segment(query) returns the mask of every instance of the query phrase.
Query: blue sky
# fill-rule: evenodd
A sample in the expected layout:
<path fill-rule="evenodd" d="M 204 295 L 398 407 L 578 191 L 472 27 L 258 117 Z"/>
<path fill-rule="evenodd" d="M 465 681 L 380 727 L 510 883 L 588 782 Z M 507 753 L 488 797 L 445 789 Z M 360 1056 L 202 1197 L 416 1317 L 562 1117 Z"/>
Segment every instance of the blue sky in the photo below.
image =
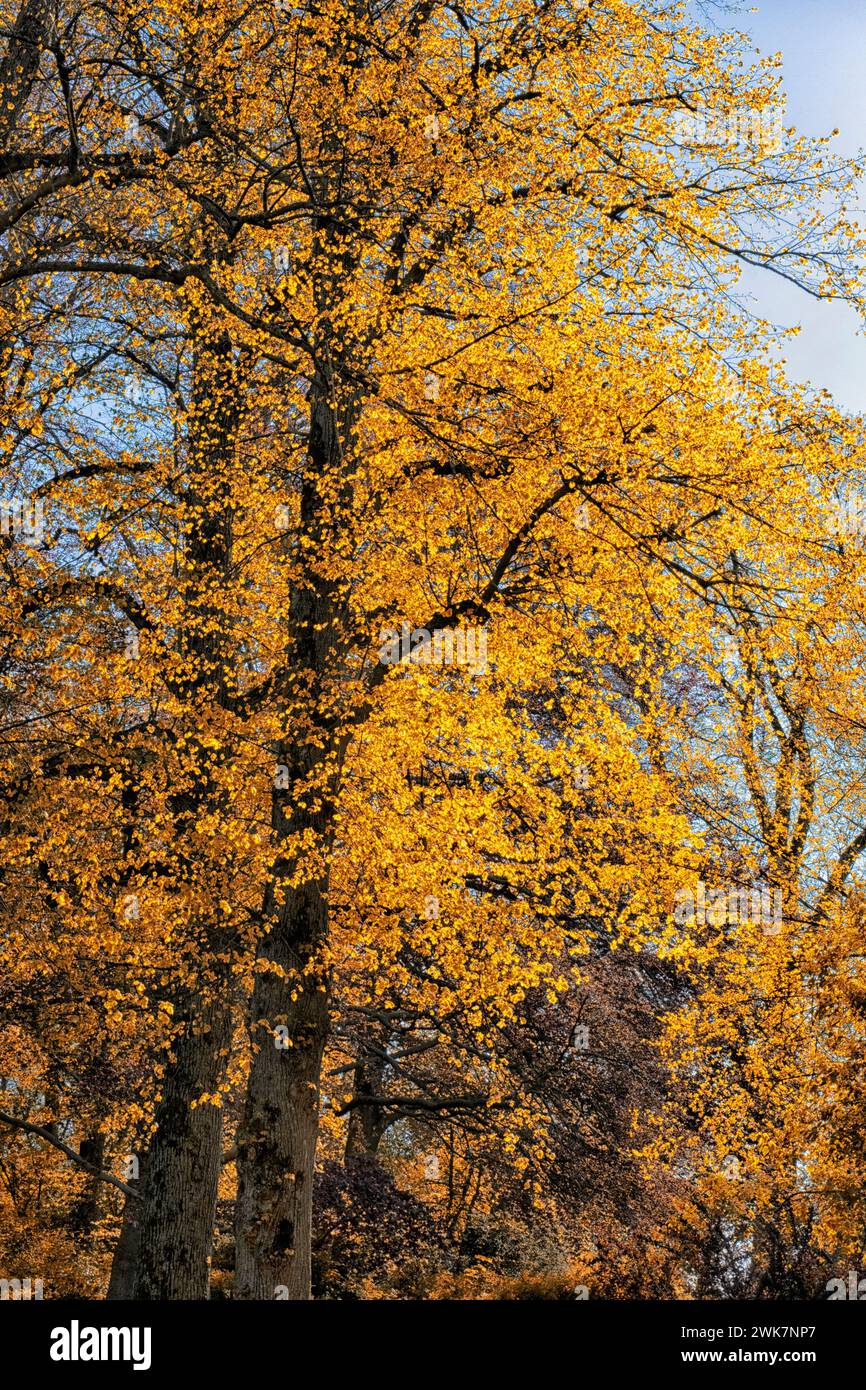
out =
<path fill-rule="evenodd" d="M 849 154 L 866 145 L 866 0 L 762 0 L 755 12 L 744 11 L 726 19 L 725 24 L 747 31 L 762 54 L 782 52 L 790 122 L 807 134 L 827 134 L 838 126 L 841 133 L 834 147 Z M 858 336 L 862 325 L 856 312 L 841 305 L 817 302 L 773 276 L 755 273 L 742 281 L 754 298 L 756 311 L 780 325 L 802 324 L 802 334 L 785 347 L 790 375 L 831 390 L 842 407 L 866 412 L 866 337 Z M 866 189 L 860 203 L 866 207 Z"/>

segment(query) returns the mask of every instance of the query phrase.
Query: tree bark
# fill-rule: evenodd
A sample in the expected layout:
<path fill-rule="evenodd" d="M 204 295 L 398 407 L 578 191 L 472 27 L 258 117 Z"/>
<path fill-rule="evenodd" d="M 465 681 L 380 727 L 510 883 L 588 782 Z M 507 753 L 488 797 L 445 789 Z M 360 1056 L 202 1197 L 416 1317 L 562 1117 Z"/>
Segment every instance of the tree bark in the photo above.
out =
<path fill-rule="evenodd" d="M 339 667 L 339 630 L 343 612 L 330 582 L 316 571 L 316 556 L 340 523 L 328 490 L 339 476 L 351 431 L 351 408 L 340 420 L 334 401 L 332 380 L 318 375 L 312 388 L 308 468 L 300 503 L 301 554 L 310 558 L 291 598 L 290 655 L 306 697 L 296 722 L 305 724 L 303 731 L 288 733 L 276 748 L 278 764 L 286 767 L 287 786 L 275 786 L 272 796 L 272 827 L 279 856 L 262 907 L 269 926 L 261 943 L 250 1016 L 253 1054 L 238 1142 L 237 1261 L 234 1295 L 237 1299 L 311 1298 L 312 1197 L 318 1127 L 321 1066 L 329 1025 L 329 978 L 320 956 L 328 936 L 328 863 L 332 846 L 334 806 L 348 736 L 333 705 L 334 673 Z M 296 844 L 304 844 L 315 838 L 318 869 L 299 882 Z M 274 1029 L 285 1028 L 284 1046 L 278 1047 Z"/>
<path fill-rule="evenodd" d="M 138 1300 L 203 1300 L 209 1297 L 210 1258 L 221 1161 L 222 1111 L 211 1104 L 191 1105 L 202 1094 L 216 1092 L 222 1078 L 231 1035 L 231 1013 L 218 1001 L 200 1013 L 193 1011 L 174 1047 L 174 1061 L 166 1071 L 162 1097 L 156 1109 L 156 1130 L 148 1155 L 142 1188 L 138 1259 L 133 1297 Z"/>
<path fill-rule="evenodd" d="M 353 1085 L 353 1099 L 355 1103 L 349 1114 L 345 1154 L 345 1158 L 360 1155 L 376 1156 L 385 1127 L 382 1107 L 374 1104 L 363 1104 L 364 1098 L 381 1096 L 385 1067 L 384 1059 L 372 1054 L 360 1056 L 355 1066 Z"/>
<path fill-rule="evenodd" d="M 98 1174 L 92 1174 L 83 1194 L 72 1216 L 72 1220 L 78 1232 L 84 1234 L 91 1230 L 99 1215 L 104 1184 Z M 80 1157 L 100 1171 L 104 1168 L 105 1148 L 105 1135 L 98 1132 L 83 1137 L 79 1145 Z"/>
<path fill-rule="evenodd" d="M 134 1299 L 140 1244 L 140 1224 L 141 1204 L 140 1195 L 132 1196 L 127 1195 L 124 1199 L 120 1230 L 113 1254 L 112 1265 L 106 1297 L 107 1301 L 125 1301 Z M 139 1193 L 143 1184 L 146 1172 L 147 1158 L 145 1153 L 140 1162 L 138 1176 Z"/>
<path fill-rule="evenodd" d="M 294 1002 L 288 997 L 284 979 L 267 971 L 257 976 L 253 999 L 253 1017 L 258 1023 L 258 1050 L 253 1056 L 242 1125 L 238 1140 L 237 1259 L 234 1295 L 237 1299 L 310 1298 L 311 1279 L 312 1194 L 318 1129 L 321 1064 L 328 1025 L 327 981 L 314 974 Z M 322 885 L 312 884 L 290 895 L 266 950 L 265 960 L 289 970 L 311 962 L 328 923 Z M 267 1035 L 269 1022 L 285 1026 L 287 1047 L 278 1049 L 274 1037 Z"/>

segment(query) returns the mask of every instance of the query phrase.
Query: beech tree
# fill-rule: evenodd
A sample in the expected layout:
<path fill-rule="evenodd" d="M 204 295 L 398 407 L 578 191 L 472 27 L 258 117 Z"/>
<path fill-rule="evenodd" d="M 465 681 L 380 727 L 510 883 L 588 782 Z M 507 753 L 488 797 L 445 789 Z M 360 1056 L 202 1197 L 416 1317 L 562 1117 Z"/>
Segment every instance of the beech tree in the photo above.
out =
<path fill-rule="evenodd" d="M 100 1062 L 118 1069 L 117 1091 L 95 1120 L 98 1133 L 140 1146 L 140 1181 L 123 1182 L 138 1236 L 136 1298 L 206 1298 L 219 1184 L 236 1180 L 234 1298 L 310 1297 L 313 1182 L 331 1016 L 410 1018 L 414 1029 L 472 1033 L 475 1054 L 451 1050 L 458 1089 L 507 1110 L 513 1138 L 527 1129 L 532 1093 L 514 1089 L 513 1038 L 532 990 L 556 1007 L 594 946 L 676 953 L 675 894 L 701 854 L 700 837 L 658 742 L 672 664 L 715 629 L 709 597 L 729 581 L 731 557 L 769 542 L 795 564 L 800 538 L 780 535 L 774 519 L 781 493 L 794 510 L 829 479 L 819 408 L 767 365 L 772 338 L 727 295 L 744 263 L 793 280 L 815 295 L 857 297 L 858 232 L 824 203 L 843 199 L 860 172 L 785 127 L 774 63 L 743 67 L 739 39 L 707 33 L 662 0 L 484 5 L 207 0 L 177 5 L 31 0 L 5 14 L 2 262 L 4 487 L 27 503 L 33 536 L 6 526 L 2 576 L 9 617 L 4 659 L 3 959 L 14 991 L 7 1048 L 20 1125 L 82 1124 L 75 1076 Z M 27 1075 L 20 1071 L 17 995 L 47 981 L 68 995 L 72 1024 L 41 1014 L 32 1024 Z M 445 791 L 424 787 L 434 765 Z"/>

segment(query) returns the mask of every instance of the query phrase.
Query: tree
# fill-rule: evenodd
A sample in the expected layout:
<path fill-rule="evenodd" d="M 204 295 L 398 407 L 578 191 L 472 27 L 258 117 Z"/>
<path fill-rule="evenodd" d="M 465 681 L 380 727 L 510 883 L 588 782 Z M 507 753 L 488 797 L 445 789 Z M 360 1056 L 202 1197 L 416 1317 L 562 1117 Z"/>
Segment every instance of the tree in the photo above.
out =
<path fill-rule="evenodd" d="M 32 932 L 64 977 L 82 968 L 108 1005 L 106 1026 L 160 1056 L 140 1128 L 151 1132 L 141 1191 L 138 1297 L 205 1297 L 221 1161 L 220 1111 L 240 1088 L 235 1297 L 309 1296 L 312 1201 L 322 1066 L 332 1002 L 369 1009 L 369 960 L 433 1024 L 456 1011 L 485 1040 L 485 1015 L 512 1022 L 528 989 L 565 993 L 562 960 L 591 941 L 583 917 L 610 913 L 617 941 L 663 943 L 687 827 L 669 780 L 650 755 L 668 628 L 659 615 L 677 608 L 692 632 L 709 622 L 702 596 L 785 488 L 809 489 L 808 465 L 778 444 L 785 403 L 760 357 L 762 333 L 718 294 L 743 261 L 801 281 L 816 294 L 855 294 L 852 229 L 812 212 L 817 190 L 844 193 L 858 172 L 775 127 L 773 65 L 742 69 L 736 38 L 712 38 L 660 2 L 508 6 L 214 3 L 27 6 L 13 18 L 4 78 L 21 132 L 0 157 L 9 187 L 0 293 L 10 335 L 5 447 L 10 479 L 47 508 L 47 541 L 9 549 L 3 575 L 12 617 L 4 773 L 13 798 L 3 869 L 18 889 L 4 912 L 4 948 L 21 971 L 20 945 Z M 448 803 L 406 793 L 406 775 L 435 757 L 473 774 Z M 573 781 L 598 763 L 599 785 L 588 798 Z M 756 115 L 746 139 L 730 114 L 744 104 Z"/>

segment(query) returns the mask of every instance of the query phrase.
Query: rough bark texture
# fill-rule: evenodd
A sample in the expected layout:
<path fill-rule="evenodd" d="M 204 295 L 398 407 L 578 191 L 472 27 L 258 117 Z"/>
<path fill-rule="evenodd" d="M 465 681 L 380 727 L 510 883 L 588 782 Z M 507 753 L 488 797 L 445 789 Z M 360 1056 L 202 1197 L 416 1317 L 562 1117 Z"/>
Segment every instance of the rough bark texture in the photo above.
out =
<path fill-rule="evenodd" d="M 385 1066 L 384 1059 L 376 1055 L 366 1055 L 357 1061 L 354 1072 L 353 1091 L 353 1107 L 350 1112 L 345 1150 L 345 1158 L 361 1155 L 375 1156 L 385 1130 L 384 1112 L 382 1107 L 372 1103 L 364 1105 L 364 1097 L 378 1097 L 382 1094 Z"/>
<path fill-rule="evenodd" d="M 108 1301 L 132 1300 L 134 1296 L 140 1244 L 140 1222 L 141 1206 L 140 1197 L 125 1196 L 120 1230 L 114 1251 L 108 1289 L 106 1296 Z M 137 1185 L 140 1191 L 144 1181 L 147 1159 L 146 1154 L 141 1160 Z"/>
<path fill-rule="evenodd" d="M 311 1295 L 311 1252 L 313 1180 L 317 1139 L 321 1064 L 328 1031 L 328 979 L 318 960 L 328 934 L 327 871 L 295 884 L 292 842 L 312 832 L 327 864 L 332 846 L 334 800 L 347 735 L 335 723 L 326 698 L 338 661 L 339 606 L 329 583 L 317 574 L 314 557 L 291 599 L 291 659 L 306 685 L 305 730 L 289 732 L 276 749 L 277 761 L 288 770 L 287 786 L 275 788 L 272 797 L 272 826 L 276 846 L 285 846 L 263 904 L 264 918 L 271 924 L 263 940 L 251 1007 L 251 1033 L 255 1047 L 238 1141 L 237 1261 L 234 1297 L 241 1299 L 308 1299 Z M 334 410 L 332 381 L 321 376 L 312 389 L 308 471 L 301 498 L 301 526 L 311 557 L 336 519 L 322 503 L 322 484 L 339 470 L 350 425 Z M 277 1047 L 273 1029 L 285 1027 L 287 1046 Z"/>
<path fill-rule="evenodd" d="M 328 1003 L 323 982 L 307 987 L 293 1004 L 287 999 L 284 981 L 272 974 L 259 974 L 253 999 L 254 1018 L 284 1021 L 289 1046 L 278 1050 L 272 1037 L 263 1037 L 252 1064 L 241 1135 L 238 1143 L 237 1260 L 234 1296 L 240 1299 L 272 1299 L 278 1295 L 296 1300 L 310 1298 L 311 1274 L 312 1194 L 318 1126 L 320 1070 L 328 1023 Z M 287 968 L 309 955 L 325 924 L 325 902 L 312 884 L 289 899 L 266 958 Z"/>
<path fill-rule="evenodd" d="M 230 1036 L 230 1015 L 218 1004 L 191 1018 L 175 1046 L 175 1060 L 166 1073 L 162 1097 L 156 1110 L 156 1132 L 148 1156 L 142 1189 L 138 1261 L 133 1296 L 140 1300 L 201 1300 L 209 1297 L 210 1260 L 221 1159 L 221 1110 L 209 1104 L 192 1108 L 191 1101 L 203 1093 L 214 1093 L 222 1078 Z"/>
<path fill-rule="evenodd" d="M 80 1233 L 90 1232 L 99 1217 L 104 1189 L 103 1183 L 97 1174 L 92 1174 L 72 1215 L 72 1222 Z M 105 1148 L 105 1135 L 98 1132 L 82 1138 L 79 1147 L 80 1156 L 100 1171 L 104 1168 Z"/>

